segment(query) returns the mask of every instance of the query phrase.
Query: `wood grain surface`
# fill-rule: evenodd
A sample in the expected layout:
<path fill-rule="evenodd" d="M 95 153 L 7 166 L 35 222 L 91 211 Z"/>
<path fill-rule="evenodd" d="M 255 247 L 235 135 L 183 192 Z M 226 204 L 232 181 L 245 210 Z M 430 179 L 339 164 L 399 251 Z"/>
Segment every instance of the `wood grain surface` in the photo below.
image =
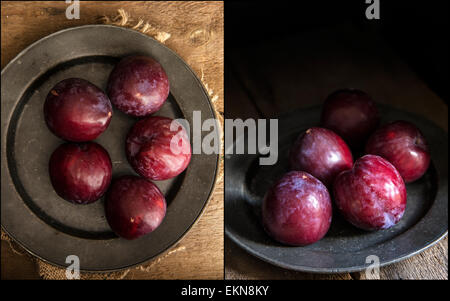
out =
<path fill-rule="evenodd" d="M 163 43 L 182 57 L 192 68 L 207 86 L 217 112 L 223 113 L 223 17 L 223 2 L 154 2 L 148 1 L 122 2 L 80 1 L 80 20 L 68 20 L 65 16 L 66 4 L 62 1 L 35 2 L 1 1 L 1 64 L 2 68 L 21 51 L 32 43 L 47 35 L 62 29 L 81 25 L 102 23 L 102 16 L 115 17 L 118 9 L 124 9 L 135 22 L 140 18 L 157 30 L 169 33 L 171 37 Z M 221 179 L 217 184 L 213 195 L 201 217 L 180 243 L 168 252 L 146 266 L 132 269 L 122 276 L 126 279 L 223 279 L 224 266 L 223 261 L 224 248 L 223 235 L 223 183 Z M 45 276 L 45 271 L 39 269 L 33 258 L 24 252 L 16 245 L 13 250 L 7 242 L 2 240 L 1 279 L 24 279 Z"/>
<path fill-rule="evenodd" d="M 226 118 L 270 118 L 293 110 L 322 104 L 327 95 L 338 89 L 348 87 L 361 89 L 367 92 L 378 102 L 388 104 L 397 108 L 424 116 L 448 131 L 448 106 L 424 84 L 421 80 L 379 36 L 368 36 L 346 23 L 338 28 L 324 28 L 307 32 L 294 36 L 279 38 L 272 36 L 258 44 L 237 47 L 226 51 L 226 72 L 225 76 Z M 290 271 L 273 266 L 253 257 L 242 250 L 230 240 L 225 239 L 225 279 L 366 279 L 365 273 L 326 275 L 302 273 Z M 381 268 L 380 279 L 448 279 L 448 239 L 446 238 L 422 253 L 401 262 Z"/>

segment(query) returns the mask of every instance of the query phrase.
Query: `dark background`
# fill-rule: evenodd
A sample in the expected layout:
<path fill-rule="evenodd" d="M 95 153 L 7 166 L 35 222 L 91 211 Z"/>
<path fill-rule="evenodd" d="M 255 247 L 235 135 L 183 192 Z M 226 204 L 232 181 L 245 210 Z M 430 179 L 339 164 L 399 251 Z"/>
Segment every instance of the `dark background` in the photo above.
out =
<path fill-rule="evenodd" d="M 317 109 L 331 92 L 345 88 L 354 88 L 362 90 L 369 94 L 377 104 L 386 108 L 394 108 L 424 118 L 447 130 L 448 126 L 448 104 L 449 96 L 446 87 L 449 81 L 448 42 L 448 1 L 414 1 L 380 0 L 380 20 L 366 20 L 365 11 L 369 5 L 363 0 L 329 1 L 319 0 L 315 1 L 225 2 L 225 118 L 236 119 L 259 118 L 280 118 L 296 116 L 301 119 L 306 108 Z M 225 241 L 225 278 L 230 279 L 365 279 L 365 273 L 348 273 L 323 275 L 290 271 L 268 264 L 247 253 L 226 236 Z M 427 279 L 448 278 L 447 266 L 441 264 L 448 261 L 447 254 L 448 241 L 444 240 L 425 252 L 399 263 L 381 268 L 381 279 Z M 245 221 L 236 217 L 243 211 L 236 213 L 228 201 L 233 189 L 227 186 L 227 178 L 233 176 L 225 161 L 225 228 L 239 231 L 249 239 L 254 233 L 248 234 Z M 280 129 L 280 137 L 286 134 Z M 267 187 L 265 182 L 260 188 Z"/>
<path fill-rule="evenodd" d="M 271 43 L 271 37 L 276 35 L 278 39 L 281 35 L 290 36 L 307 31 L 349 23 L 370 35 L 381 35 L 390 46 L 394 49 L 398 56 L 405 60 L 427 85 L 448 104 L 449 94 L 446 86 L 449 82 L 449 44 L 448 39 L 449 17 L 449 1 L 392 1 L 380 0 L 380 20 L 366 20 L 365 11 L 369 5 L 363 0 L 353 1 L 272 1 L 265 3 L 258 1 L 230 1 L 225 3 L 225 54 L 227 59 L 227 50 L 231 48 L 242 48 L 252 44 L 260 42 Z"/>

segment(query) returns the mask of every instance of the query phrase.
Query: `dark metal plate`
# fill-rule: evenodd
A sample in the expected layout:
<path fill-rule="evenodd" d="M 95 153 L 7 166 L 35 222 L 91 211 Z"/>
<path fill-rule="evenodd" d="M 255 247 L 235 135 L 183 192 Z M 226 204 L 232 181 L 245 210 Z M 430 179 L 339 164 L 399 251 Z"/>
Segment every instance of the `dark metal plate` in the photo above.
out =
<path fill-rule="evenodd" d="M 280 244 L 268 237 L 261 226 L 260 217 L 260 206 L 265 192 L 273 182 L 288 170 L 287 156 L 289 148 L 299 133 L 306 128 L 319 125 L 321 106 L 294 112 L 279 118 L 279 155 L 277 164 L 273 166 L 259 166 L 259 155 L 225 155 L 225 231 L 229 238 L 251 254 L 277 266 L 298 271 L 325 273 L 334 273 L 358 271 L 365 269 L 371 262 L 366 263 L 366 258 L 370 255 L 378 255 L 381 266 L 402 260 L 420 252 L 437 242 L 447 234 L 448 224 L 448 136 L 446 132 L 422 117 L 384 106 L 380 106 L 383 122 L 401 119 L 413 122 L 421 129 L 430 144 L 432 163 L 428 171 L 420 180 L 407 185 L 407 209 L 401 221 L 391 229 L 374 232 L 360 230 L 347 223 L 335 210 L 331 228 L 324 238 L 315 244 L 304 247 L 293 247 Z M 244 139 L 244 137 L 238 137 L 236 141 Z"/>
<path fill-rule="evenodd" d="M 66 266 L 67 255 L 79 255 L 81 270 L 100 271 L 121 269 L 144 262 L 162 253 L 182 238 L 199 217 L 212 191 L 218 166 L 218 155 L 194 154 L 187 170 L 175 179 L 155 182 L 165 195 L 168 204 L 167 215 L 159 228 L 150 234 L 133 241 L 117 238 L 110 229 L 104 216 L 103 200 L 89 205 L 77 206 L 60 199 L 53 190 L 48 175 L 48 160 L 54 149 L 63 142 L 52 134 L 46 126 L 43 117 L 43 103 L 50 88 L 60 80 L 71 77 L 84 78 L 105 89 L 108 76 L 114 65 L 122 57 L 133 54 L 150 55 L 162 64 L 168 75 L 171 87 L 169 99 L 155 115 L 186 119 L 192 127 L 193 110 L 201 111 L 202 120 L 216 117 L 201 83 L 184 61 L 171 50 L 145 35 L 119 27 L 103 25 L 89 25 L 59 31 L 36 42 L 23 51 L 2 70 L 1 77 L 1 220 L 2 228 L 15 240 L 30 252 L 44 260 L 60 266 Z M 134 174 L 125 157 L 125 136 L 136 120 L 115 109 L 110 126 L 96 141 L 107 149 L 113 162 L 113 177 L 123 174 Z"/>

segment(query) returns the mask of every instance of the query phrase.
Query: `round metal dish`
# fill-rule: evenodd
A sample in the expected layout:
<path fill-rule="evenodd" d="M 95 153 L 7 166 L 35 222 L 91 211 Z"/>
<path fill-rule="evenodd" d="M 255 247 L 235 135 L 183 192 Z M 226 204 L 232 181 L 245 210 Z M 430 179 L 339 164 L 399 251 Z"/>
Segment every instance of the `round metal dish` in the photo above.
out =
<path fill-rule="evenodd" d="M 85 78 L 105 90 L 109 74 L 117 61 L 126 55 L 139 54 L 152 56 L 162 64 L 168 75 L 171 87 L 169 99 L 155 115 L 186 119 L 192 127 L 193 111 L 201 111 L 202 120 L 216 117 L 207 95 L 201 83 L 186 63 L 175 53 L 152 38 L 132 30 L 106 25 L 88 25 L 59 31 L 40 40 L 25 49 L 5 67 L 1 74 L 1 168 L 1 227 L 15 240 L 31 253 L 44 260 L 60 266 L 67 266 L 66 257 L 73 254 L 79 256 L 81 269 L 89 271 L 107 271 L 125 268 L 142 263 L 162 253 L 182 238 L 199 217 L 209 198 L 213 188 L 218 166 L 218 155 L 194 154 L 187 170 L 176 178 L 156 183 L 165 195 L 168 205 L 167 214 L 161 226 L 155 231 L 136 240 L 128 241 L 117 237 L 110 229 L 104 216 L 103 200 L 89 205 L 77 206 L 63 200 L 57 196 L 51 185 L 48 174 L 48 160 L 54 149 L 63 142 L 52 134 L 46 126 L 43 117 L 43 103 L 50 88 L 60 80 L 71 77 Z M 113 175 L 134 174 L 125 157 L 125 136 L 136 120 L 115 109 L 110 126 L 96 141 L 107 149 L 113 162 Z"/>
<path fill-rule="evenodd" d="M 447 234 L 448 224 L 448 134 L 432 123 L 421 117 L 385 106 L 380 106 L 382 122 L 401 120 L 411 121 L 419 127 L 427 139 L 431 148 L 432 163 L 428 171 L 421 179 L 407 185 L 407 209 L 401 221 L 391 229 L 373 232 L 360 230 L 347 223 L 338 213 L 334 211 L 331 228 L 325 237 L 316 243 L 305 247 L 293 247 L 280 244 L 270 238 L 263 230 L 260 220 L 260 206 L 265 193 L 272 183 L 288 170 L 287 154 L 290 146 L 301 131 L 319 124 L 321 107 L 315 107 L 279 117 L 279 149 L 278 162 L 273 166 L 259 166 L 259 155 L 225 155 L 225 231 L 229 238 L 251 254 L 274 265 L 293 270 L 318 273 L 332 273 L 351 272 L 363 270 L 372 263 L 370 255 L 378 256 L 381 266 L 402 260 L 420 252 L 437 242 Z M 244 137 L 238 137 L 236 141 L 244 139 Z"/>

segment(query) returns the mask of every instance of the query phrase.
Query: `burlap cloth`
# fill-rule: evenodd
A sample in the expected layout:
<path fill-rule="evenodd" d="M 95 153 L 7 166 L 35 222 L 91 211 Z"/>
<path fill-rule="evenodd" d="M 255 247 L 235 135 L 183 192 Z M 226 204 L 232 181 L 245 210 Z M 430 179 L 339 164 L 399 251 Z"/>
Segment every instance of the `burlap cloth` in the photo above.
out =
<path fill-rule="evenodd" d="M 104 16 L 100 20 L 105 24 L 126 27 L 141 32 L 150 36 L 164 44 L 171 36 L 170 32 L 163 31 L 156 25 L 146 20 L 132 18 L 124 9 L 119 9 L 116 16 L 112 17 Z M 65 273 L 65 269 L 60 268 L 45 262 L 31 255 L 16 243 L 2 230 L 1 233 L 1 239 L 8 242 L 13 252 L 25 256 L 30 256 L 36 263 L 40 277 L 44 279 L 66 279 Z M 131 269 L 128 269 L 117 272 L 105 273 L 88 273 L 84 272 L 80 273 L 80 278 L 88 280 L 119 279 L 124 279 Z M 133 268 L 150 273 L 153 266 L 165 258 L 172 255 L 177 252 L 182 252 L 185 248 L 182 240 L 178 244 L 157 258 L 144 264 Z M 222 133 L 223 123 L 223 117 L 221 113 L 223 110 L 217 102 L 218 97 L 205 81 L 203 70 L 200 78 L 209 95 L 221 127 L 221 149 L 223 149 L 223 137 Z M 219 171 L 216 180 L 216 186 L 220 185 L 223 181 L 223 157 L 221 154 L 220 158 Z"/>

